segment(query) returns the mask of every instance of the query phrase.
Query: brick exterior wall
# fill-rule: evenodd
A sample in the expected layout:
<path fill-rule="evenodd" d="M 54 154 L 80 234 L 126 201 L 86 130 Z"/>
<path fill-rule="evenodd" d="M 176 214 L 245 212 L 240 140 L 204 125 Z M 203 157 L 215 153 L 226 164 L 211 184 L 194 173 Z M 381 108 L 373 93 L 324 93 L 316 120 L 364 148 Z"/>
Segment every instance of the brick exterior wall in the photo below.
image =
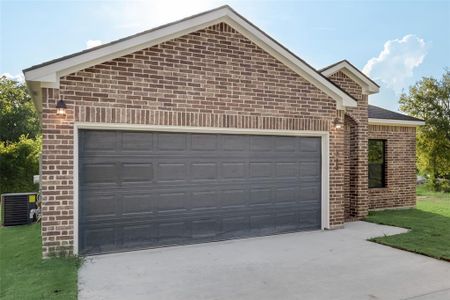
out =
<path fill-rule="evenodd" d="M 367 106 L 368 98 L 358 84 L 341 72 L 331 75 L 330 79 L 358 100 L 358 107 L 337 112 L 335 101 L 241 35 L 228 25 L 219 24 L 208 28 L 77 72 L 61 78 L 60 89 L 43 89 L 43 103 L 42 124 L 43 130 L 42 185 L 43 205 L 42 224 L 43 254 L 71 254 L 73 249 L 74 225 L 73 218 L 74 214 L 73 173 L 74 122 L 111 123 L 237 128 L 326 131 L 330 133 L 330 227 L 341 227 L 345 220 L 359 219 L 365 216 L 370 209 L 415 205 L 415 129 L 402 127 L 368 126 Z M 368 190 L 367 173 L 367 154 L 368 138 L 387 139 L 387 188 Z M 66 115 L 62 117 L 55 114 L 55 106 L 58 99 L 64 99 L 68 107 Z M 330 123 L 337 115 L 344 123 L 344 129 L 334 129 Z"/>
<path fill-rule="evenodd" d="M 351 220 L 355 218 L 356 214 L 356 201 L 357 197 L 356 188 L 356 169 L 357 165 L 356 158 L 357 157 L 356 153 L 357 147 L 355 146 L 357 141 L 356 131 L 357 125 L 355 121 L 350 117 L 346 114 L 344 121 L 344 132 L 345 144 L 344 153 L 345 157 L 344 162 L 344 196 L 345 220 Z"/>
<path fill-rule="evenodd" d="M 228 25 L 220 24 L 80 71 L 60 78 L 60 89 L 43 89 L 43 103 L 42 124 L 43 130 L 42 193 L 43 197 L 42 224 L 43 252 L 44 256 L 54 253 L 72 253 L 74 232 L 73 171 L 74 122 L 115 123 L 269 129 L 326 131 L 330 132 L 330 222 L 333 227 L 343 226 L 344 218 L 344 169 L 342 165 L 344 158 L 344 130 L 332 128 L 330 122 L 337 116 L 344 118 L 343 111 L 336 111 L 335 101 L 241 35 Z M 55 106 L 58 99 L 63 99 L 67 105 L 67 114 L 63 116 L 56 115 Z"/>
<path fill-rule="evenodd" d="M 344 195 L 345 220 L 360 219 L 367 215 L 369 206 L 368 199 L 368 163 L 367 159 L 368 147 L 368 95 L 363 93 L 362 87 L 342 72 L 340 70 L 329 77 L 332 81 L 356 99 L 358 104 L 356 108 L 347 108 L 345 112 L 344 127 L 344 135 L 345 143 L 343 164 L 344 172 Z"/>
<path fill-rule="evenodd" d="M 416 202 L 416 131 L 415 127 L 384 126 L 376 125 L 369 125 L 369 139 L 382 139 L 386 141 L 386 172 L 385 176 L 386 184 L 386 188 L 373 188 L 369 189 L 369 209 L 379 209 L 399 207 L 410 207 L 415 206 Z"/>
<path fill-rule="evenodd" d="M 342 72 L 338 72 L 328 77 L 334 82 L 358 100 L 358 107 L 346 109 L 344 121 L 344 161 L 343 165 L 344 171 L 344 214 L 345 220 L 351 220 L 360 219 L 367 215 L 368 210 L 398 207 L 408 207 L 415 206 L 416 200 L 415 192 L 416 180 L 415 148 L 416 136 L 414 127 L 368 125 L 368 95 L 364 94 L 360 86 Z M 387 188 L 368 189 L 368 138 L 375 139 L 383 139 L 387 141 L 386 166 L 387 164 L 386 176 Z"/>

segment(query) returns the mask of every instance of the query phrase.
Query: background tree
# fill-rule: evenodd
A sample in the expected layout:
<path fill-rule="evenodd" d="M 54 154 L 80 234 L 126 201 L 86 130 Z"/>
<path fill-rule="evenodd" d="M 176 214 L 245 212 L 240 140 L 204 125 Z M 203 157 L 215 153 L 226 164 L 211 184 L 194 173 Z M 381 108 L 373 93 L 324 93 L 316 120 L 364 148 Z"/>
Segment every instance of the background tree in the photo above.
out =
<path fill-rule="evenodd" d="M 450 71 L 446 70 L 440 81 L 433 78 L 425 77 L 409 89 L 409 93 L 401 95 L 400 102 L 400 109 L 410 115 L 424 120 L 426 125 L 417 128 L 417 152 L 418 168 L 421 173 L 430 176 L 431 181 L 431 185 L 434 190 L 441 190 L 450 191 L 449 181 L 450 183 Z"/>
<path fill-rule="evenodd" d="M 32 139 L 38 136 L 40 132 L 40 128 L 38 116 L 33 104 L 31 98 L 25 85 L 16 81 L 9 79 L 2 75 L 0 78 L 0 141 L 7 143 L 19 141 L 20 136 L 23 135 L 27 136 Z"/>
<path fill-rule="evenodd" d="M 37 191 L 38 187 L 33 182 L 33 175 L 39 174 L 39 158 L 41 147 L 40 126 L 38 117 L 27 89 L 24 84 L 1 76 L 0 79 L 0 193 Z"/>
<path fill-rule="evenodd" d="M 37 191 L 37 186 L 33 182 L 33 175 L 39 174 L 39 157 L 41 149 L 41 138 L 31 139 L 23 135 L 18 140 L 18 142 L 5 144 L 4 142 L 0 143 L 0 192 L 24 192 Z"/>

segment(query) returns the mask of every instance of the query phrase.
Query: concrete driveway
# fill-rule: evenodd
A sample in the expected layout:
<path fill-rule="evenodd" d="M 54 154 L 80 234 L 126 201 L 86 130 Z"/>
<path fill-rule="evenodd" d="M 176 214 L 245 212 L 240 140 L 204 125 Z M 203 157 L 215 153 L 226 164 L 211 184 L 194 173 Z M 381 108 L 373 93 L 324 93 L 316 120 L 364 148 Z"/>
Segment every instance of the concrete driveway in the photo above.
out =
<path fill-rule="evenodd" d="M 403 233 L 404 229 L 361 222 L 347 223 L 343 230 L 304 232 L 273 236 L 194 245 L 162 248 L 124 253 L 89 257 L 79 272 L 79 299 L 181 299 L 185 300 L 216 299 L 346 299 L 450 299 L 450 263 L 368 242 L 367 238 L 381 235 Z"/>

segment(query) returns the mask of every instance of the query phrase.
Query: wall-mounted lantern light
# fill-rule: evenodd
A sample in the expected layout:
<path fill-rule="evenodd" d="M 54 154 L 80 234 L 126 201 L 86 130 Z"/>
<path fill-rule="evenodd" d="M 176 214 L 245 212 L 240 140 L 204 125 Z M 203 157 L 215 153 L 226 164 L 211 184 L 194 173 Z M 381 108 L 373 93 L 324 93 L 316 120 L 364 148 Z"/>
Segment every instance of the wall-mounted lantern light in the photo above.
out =
<path fill-rule="evenodd" d="M 64 101 L 63 100 L 59 100 L 57 103 L 56 107 L 57 111 L 57 114 L 60 115 L 65 115 L 66 105 Z"/>
<path fill-rule="evenodd" d="M 334 127 L 337 129 L 338 129 L 342 128 L 343 124 L 342 123 L 338 117 L 336 117 L 333 122 Z"/>

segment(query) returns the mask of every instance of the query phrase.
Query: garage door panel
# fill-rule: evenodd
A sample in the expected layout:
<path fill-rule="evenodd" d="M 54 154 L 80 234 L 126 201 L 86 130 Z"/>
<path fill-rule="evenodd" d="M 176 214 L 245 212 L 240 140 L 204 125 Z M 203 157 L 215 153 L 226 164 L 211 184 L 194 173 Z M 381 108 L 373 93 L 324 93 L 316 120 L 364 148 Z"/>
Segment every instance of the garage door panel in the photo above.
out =
<path fill-rule="evenodd" d="M 80 136 L 81 141 L 80 145 L 83 152 L 93 152 L 98 153 L 100 152 L 113 153 L 117 151 L 117 137 L 119 133 L 115 131 L 81 131 Z"/>
<path fill-rule="evenodd" d="M 186 134 L 168 133 L 160 133 L 158 134 L 157 135 L 157 147 L 159 150 L 174 151 L 182 151 L 186 150 L 187 142 L 187 138 Z"/>
<path fill-rule="evenodd" d="M 311 161 L 309 162 L 300 162 L 300 167 L 299 165 L 300 172 L 300 176 L 303 177 L 312 177 L 316 178 L 320 177 L 320 161 Z"/>
<path fill-rule="evenodd" d="M 272 177 L 273 173 L 272 170 L 273 172 L 272 162 L 250 162 L 249 165 L 250 173 L 250 177 L 255 178 L 259 178 L 263 177 L 268 178 Z"/>
<path fill-rule="evenodd" d="M 193 135 L 192 133 L 191 140 L 191 149 L 194 151 L 217 151 L 218 149 L 217 144 L 218 146 L 217 135 L 194 134 Z"/>
<path fill-rule="evenodd" d="M 311 179 L 306 180 L 286 178 L 273 179 L 258 180 L 252 180 L 248 179 L 247 181 L 237 180 L 225 180 L 217 182 L 207 181 L 198 182 L 192 181 L 185 181 L 181 182 L 177 181 L 157 181 L 155 180 L 150 184 L 146 182 L 137 182 L 134 184 L 129 184 L 126 182 L 121 182 L 120 184 L 110 185 L 93 185 L 93 184 L 80 187 L 80 191 L 83 193 L 110 194 L 126 194 L 133 190 L 133 193 L 142 194 L 144 193 L 157 194 L 165 192 L 173 192 L 174 190 L 182 190 L 188 192 L 205 190 L 229 191 L 263 187 L 289 188 L 295 186 L 304 187 L 317 186 L 318 183 L 320 188 L 320 182 L 314 181 Z"/>
<path fill-rule="evenodd" d="M 272 137 L 275 141 L 275 145 L 274 150 L 278 152 L 292 152 L 296 151 L 298 142 L 298 138 L 296 137 L 285 137 L 282 136 L 278 137 Z"/>
<path fill-rule="evenodd" d="M 166 162 L 168 163 L 158 163 L 158 170 L 157 177 L 158 181 L 185 181 L 188 179 L 187 174 L 187 164 L 185 163 L 170 163 Z"/>
<path fill-rule="evenodd" d="M 173 192 L 169 193 L 162 193 L 156 196 L 157 206 L 157 212 L 160 213 L 182 212 L 187 210 L 187 193 L 181 192 L 176 193 Z"/>
<path fill-rule="evenodd" d="M 116 241 L 116 237 L 117 231 L 114 227 L 108 227 L 104 228 L 92 228 L 88 229 L 80 235 L 80 246 L 84 249 L 86 249 L 94 253 L 100 253 L 106 251 L 115 249 L 117 245 Z"/>
<path fill-rule="evenodd" d="M 251 231 L 252 231 L 257 235 L 264 234 L 264 233 L 260 231 L 266 230 L 268 235 L 269 232 L 273 232 L 275 225 L 275 221 L 272 215 L 273 214 L 254 214 L 250 216 L 250 223 Z"/>
<path fill-rule="evenodd" d="M 193 220 L 191 225 L 192 231 L 192 237 L 195 239 L 199 239 L 215 237 L 221 231 L 220 228 L 221 225 L 217 218 L 204 218 L 206 219 Z"/>
<path fill-rule="evenodd" d="M 79 191 L 80 205 L 79 228 L 81 254 L 101 253 L 166 245 L 198 242 L 320 228 L 321 206 L 321 185 L 320 138 L 207 134 L 107 131 L 82 131 L 80 135 L 79 164 L 80 187 Z M 108 145 L 89 145 L 103 140 Z"/>
<path fill-rule="evenodd" d="M 150 151 L 154 150 L 153 143 L 154 145 L 153 139 L 154 135 L 150 133 L 144 132 L 129 132 L 126 134 L 121 134 L 120 136 L 122 139 L 121 143 L 121 148 L 122 152 L 124 151 L 138 153 L 146 153 Z"/>
<path fill-rule="evenodd" d="M 319 184 L 318 183 L 312 184 L 310 182 L 310 184 L 300 187 L 300 195 L 299 200 L 304 201 L 313 201 L 317 202 L 317 198 L 320 197 L 321 192 L 321 188 Z"/>
<path fill-rule="evenodd" d="M 270 188 L 253 188 L 255 189 L 250 189 L 250 199 L 249 204 L 252 205 L 269 205 L 273 202 L 272 189 Z"/>
<path fill-rule="evenodd" d="M 317 155 L 317 153 L 320 153 L 321 148 L 321 144 L 320 139 L 314 138 L 304 138 L 299 140 L 300 145 L 299 150 L 302 152 L 312 152 Z"/>
<path fill-rule="evenodd" d="M 191 195 L 190 205 L 192 210 L 206 210 L 217 209 L 219 204 L 218 200 L 217 202 L 218 196 L 218 192 L 216 191 L 210 191 L 206 190 L 208 191 L 193 191 Z"/>
<path fill-rule="evenodd" d="M 221 207 L 226 209 L 229 208 L 235 208 L 244 207 L 247 205 L 249 196 L 248 191 L 247 189 L 234 189 L 232 190 L 227 190 L 221 191 L 220 198 Z"/>
<path fill-rule="evenodd" d="M 222 231 L 224 236 L 236 236 L 243 235 L 249 231 L 250 229 L 250 220 L 248 216 L 224 216 L 222 219 Z"/>
<path fill-rule="evenodd" d="M 121 199 L 122 209 L 122 215 L 129 215 L 135 217 L 136 215 L 147 214 L 154 214 L 155 203 L 154 196 L 150 194 L 136 195 L 132 195 L 128 194 L 126 195 L 122 195 Z"/>
<path fill-rule="evenodd" d="M 148 245 L 148 244 L 157 241 L 155 231 L 154 224 L 145 224 L 143 225 L 138 225 L 124 226 L 122 231 L 123 233 L 123 241 L 121 244 L 125 247 L 130 248 L 144 246 Z M 119 244 L 119 240 L 115 243 Z"/>
<path fill-rule="evenodd" d="M 300 221 L 303 227 L 306 228 L 317 228 L 317 225 L 319 221 L 320 223 L 321 214 L 320 209 L 315 210 L 311 210 L 305 209 L 300 211 Z"/>
<path fill-rule="evenodd" d="M 251 136 L 250 139 L 250 150 L 253 152 L 258 152 L 262 151 L 265 152 L 272 151 L 274 147 L 274 143 L 272 142 L 267 143 L 267 137 L 265 136 Z"/>
<path fill-rule="evenodd" d="M 229 151 L 240 151 L 240 152 L 248 150 L 249 146 L 249 136 L 241 135 L 220 135 L 219 137 L 221 140 L 221 145 L 223 150 L 228 152 Z"/>
<path fill-rule="evenodd" d="M 245 162 L 222 162 L 221 165 L 221 177 L 225 179 L 242 179 L 246 177 L 246 170 L 247 170 Z"/>
<path fill-rule="evenodd" d="M 277 204 L 290 204 L 294 203 L 299 200 L 299 189 L 298 185 L 294 185 L 296 186 L 292 186 L 276 188 L 274 193 L 275 197 L 274 203 Z"/>
<path fill-rule="evenodd" d="M 122 182 L 130 183 L 145 182 L 151 182 L 153 179 L 153 172 L 154 174 L 153 168 L 154 168 L 152 163 L 122 163 L 120 171 L 119 176 Z"/>
<path fill-rule="evenodd" d="M 288 212 L 290 213 L 277 214 L 275 220 L 277 229 L 284 231 L 294 230 L 298 228 L 298 224 L 300 219 L 300 214 L 295 212 Z"/>
<path fill-rule="evenodd" d="M 217 218 L 212 218 L 208 215 L 186 217 L 182 223 L 176 218 L 162 218 L 151 221 L 143 218 L 132 220 L 108 223 L 104 222 L 97 224 L 102 227 L 110 225 L 110 228 L 95 229 L 95 224 L 93 225 L 94 229 L 87 232 L 87 242 L 84 248 L 89 252 L 94 253 L 109 252 L 115 249 L 129 249 L 174 244 L 198 242 L 208 240 L 217 240 L 228 238 L 254 236 L 308 229 L 318 229 L 317 219 L 320 215 L 320 211 L 311 211 L 301 214 L 302 209 L 291 209 L 268 215 L 260 211 L 253 211 L 240 215 L 231 213 L 223 215 L 218 214 Z M 147 239 L 140 242 L 136 240 L 140 237 Z M 141 231 L 148 228 L 148 234 Z M 131 232 L 135 227 L 137 232 Z"/>
<path fill-rule="evenodd" d="M 218 178 L 218 169 L 217 162 L 191 162 L 190 167 L 189 174 L 190 172 L 190 178 L 192 181 L 205 180 L 217 180 Z"/>
<path fill-rule="evenodd" d="M 177 221 L 179 222 L 161 223 L 157 224 L 158 228 L 157 230 L 158 232 L 158 239 L 162 242 L 177 242 L 179 238 L 180 239 L 182 240 L 187 239 L 190 235 L 190 227 L 189 227 L 187 222 L 183 222 Z"/>
<path fill-rule="evenodd" d="M 82 206 L 82 210 L 80 212 L 83 217 L 88 218 L 99 218 L 104 217 L 102 218 L 109 217 L 117 215 L 116 200 L 114 195 L 98 195 L 94 197 L 86 197 L 86 200 L 84 202 L 85 205 Z"/>
<path fill-rule="evenodd" d="M 278 177 L 289 177 L 293 178 L 299 176 L 299 165 L 298 163 L 294 161 L 295 162 L 276 162 L 275 165 L 275 176 Z"/>
<path fill-rule="evenodd" d="M 319 211 L 320 213 L 320 206 L 316 205 L 306 205 L 303 203 L 296 203 L 288 205 L 278 205 L 273 207 L 269 210 L 265 207 L 261 205 L 250 206 L 235 210 L 231 209 L 222 210 L 221 208 L 200 211 L 186 210 L 181 214 L 174 211 L 169 211 L 166 213 L 161 213 L 155 214 L 150 217 L 144 214 L 118 214 L 111 216 L 106 216 L 88 220 L 93 227 L 99 227 L 129 226 L 134 225 L 156 223 L 154 224 L 175 223 L 180 222 L 180 220 L 188 222 L 212 217 L 221 219 L 223 218 L 246 217 L 256 216 L 270 214 L 274 216 L 277 214 L 286 214 L 294 212 L 298 212 L 307 211 L 307 213 Z"/>
<path fill-rule="evenodd" d="M 118 181 L 117 174 L 117 167 L 115 163 L 92 163 L 88 164 L 83 164 L 83 173 L 81 179 L 81 183 L 86 185 L 93 184 L 114 184 Z"/>

